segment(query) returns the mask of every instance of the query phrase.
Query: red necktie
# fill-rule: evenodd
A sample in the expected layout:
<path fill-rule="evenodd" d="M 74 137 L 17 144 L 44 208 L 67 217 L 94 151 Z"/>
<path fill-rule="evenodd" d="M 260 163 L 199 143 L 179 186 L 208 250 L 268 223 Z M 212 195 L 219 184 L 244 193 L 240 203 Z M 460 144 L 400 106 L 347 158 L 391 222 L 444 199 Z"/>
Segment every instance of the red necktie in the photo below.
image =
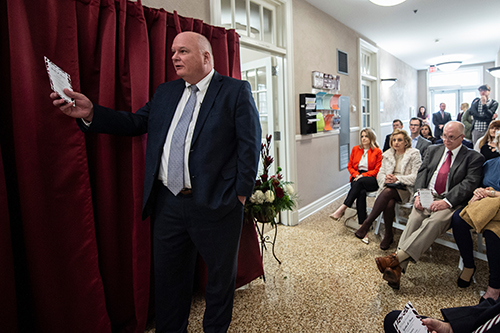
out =
<path fill-rule="evenodd" d="M 446 189 L 447 178 L 449 173 L 452 159 L 452 155 L 451 151 L 448 151 L 448 155 L 445 161 L 442 165 L 438 173 L 434 187 L 435 191 L 439 194 L 442 194 Z"/>

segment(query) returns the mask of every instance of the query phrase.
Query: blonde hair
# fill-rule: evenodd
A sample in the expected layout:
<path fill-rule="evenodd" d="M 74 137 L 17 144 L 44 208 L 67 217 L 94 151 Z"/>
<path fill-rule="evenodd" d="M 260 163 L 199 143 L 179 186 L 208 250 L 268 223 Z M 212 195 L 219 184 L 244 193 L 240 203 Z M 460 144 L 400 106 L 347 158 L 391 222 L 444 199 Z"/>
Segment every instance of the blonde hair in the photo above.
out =
<path fill-rule="evenodd" d="M 468 108 L 469 110 L 469 103 L 465 102 L 463 103 L 461 103 L 460 109 L 466 111 Z"/>
<path fill-rule="evenodd" d="M 392 149 L 392 145 L 393 137 L 397 135 L 403 135 L 405 143 L 405 149 L 410 148 L 411 146 L 411 139 L 407 132 L 405 130 L 399 129 L 395 129 L 391 135 L 390 140 L 390 146 Z"/>
<path fill-rule="evenodd" d="M 359 148 L 362 149 L 364 148 L 361 142 L 361 137 L 364 131 L 365 135 L 366 134 L 370 141 L 370 149 L 379 148 L 379 146 L 376 140 L 376 135 L 372 129 L 365 127 L 367 128 L 363 128 L 360 132 L 360 141 Z"/>

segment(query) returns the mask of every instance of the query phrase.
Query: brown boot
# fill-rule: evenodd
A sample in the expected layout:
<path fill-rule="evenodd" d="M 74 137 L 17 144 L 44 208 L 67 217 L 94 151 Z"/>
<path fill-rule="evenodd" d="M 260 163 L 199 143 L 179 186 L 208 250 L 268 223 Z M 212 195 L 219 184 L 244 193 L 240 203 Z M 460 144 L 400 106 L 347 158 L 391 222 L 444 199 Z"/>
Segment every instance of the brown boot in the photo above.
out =
<path fill-rule="evenodd" d="M 387 268 L 393 268 L 399 266 L 399 261 L 395 253 L 392 254 L 384 257 L 379 257 L 375 258 L 376 263 L 379 270 L 383 275 L 386 269 Z"/>
<path fill-rule="evenodd" d="M 383 279 L 386 280 L 391 288 L 398 290 L 400 289 L 400 281 L 402 269 L 399 265 L 394 268 L 390 268 L 390 267 L 386 268 L 383 275 Z"/>
<path fill-rule="evenodd" d="M 390 224 L 386 222 L 385 223 L 385 232 L 384 237 L 380 245 L 381 250 L 388 250 L 393 241 L 393 232 L 392 221 Z"/>

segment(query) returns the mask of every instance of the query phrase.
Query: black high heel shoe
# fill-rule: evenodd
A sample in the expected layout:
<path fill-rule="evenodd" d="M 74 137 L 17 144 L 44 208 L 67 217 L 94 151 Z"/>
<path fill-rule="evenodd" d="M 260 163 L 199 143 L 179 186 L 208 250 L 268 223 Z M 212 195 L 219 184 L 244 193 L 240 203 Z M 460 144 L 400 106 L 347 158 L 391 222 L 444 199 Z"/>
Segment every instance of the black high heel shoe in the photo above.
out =
<path fill-rule="evenodd" d="M 469 281 L 464 280 L 460 278 L 462 271 L 460 274 L 457 280 L 457 286 L 461 288 L 465 288 L 469 287 L 472 281 L 476 271 L 476 267 L 474 267 L 474 270 L 472 275 Z"/>

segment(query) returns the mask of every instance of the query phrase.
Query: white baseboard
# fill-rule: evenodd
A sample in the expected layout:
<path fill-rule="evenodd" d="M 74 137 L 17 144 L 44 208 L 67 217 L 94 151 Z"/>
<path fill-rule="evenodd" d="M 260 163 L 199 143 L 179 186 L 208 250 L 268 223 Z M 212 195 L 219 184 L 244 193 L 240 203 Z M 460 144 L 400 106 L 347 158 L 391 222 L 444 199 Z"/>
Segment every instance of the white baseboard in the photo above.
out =
<path fill-rule="evenodd" d="M 307 206 L 303 207 L 298 210 L 299 218 L 299 222 L 322 209 L 348 192 L 350 187 L 349 183 L 336 190 L 320 198 Z"/>

